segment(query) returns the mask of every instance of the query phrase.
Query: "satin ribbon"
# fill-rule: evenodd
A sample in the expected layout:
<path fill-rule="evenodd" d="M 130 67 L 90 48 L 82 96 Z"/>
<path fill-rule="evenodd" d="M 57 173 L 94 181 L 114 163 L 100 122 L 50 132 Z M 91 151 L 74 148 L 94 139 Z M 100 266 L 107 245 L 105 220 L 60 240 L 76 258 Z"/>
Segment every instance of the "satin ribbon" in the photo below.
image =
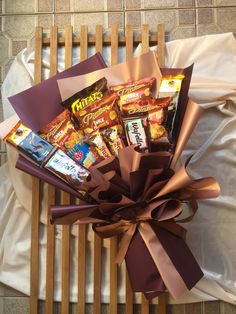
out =
<path fill-rule="evenodd" d="M 94 231 L 103 238 L 122 235 L 120 242 L 119 249 L 117 253 L 115 262 L 120 265 L 124 259 L 133 236 L 136 230 L 139 232 L 159 272 L 164 283 L 174 298 L 178 297 L 187 290 L 187 288 L 184 281 L 176 269 L 172 262 L 152 228 L 150 224 L 150 221 L 160 227 L 180 238 L 184 239 L 187 231 L 181 226 L 177 224 L 174 220 L 163 221 L 149 220 L 137 220 L 132 221 L 124 220 L 120 220 L 117 222 L 105 225 L 95 224 L 93 226 Z"/>

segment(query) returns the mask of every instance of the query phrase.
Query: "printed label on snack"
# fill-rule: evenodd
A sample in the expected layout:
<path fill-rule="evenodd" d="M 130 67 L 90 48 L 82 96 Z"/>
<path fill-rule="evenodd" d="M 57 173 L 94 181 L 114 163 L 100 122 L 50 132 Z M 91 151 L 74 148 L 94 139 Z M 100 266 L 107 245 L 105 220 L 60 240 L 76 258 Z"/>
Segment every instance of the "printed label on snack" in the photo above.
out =
<path fill-rule="evenodd" d="M 139 145 L 141 149 L 145 149 L 148 148 L 147 138 L 144 127 L 144 119 L 142 118 L 135 118 L 133 119 L 125 119 L 125 122 L 124 120 L 126 130 L 130 144 L 135 144 Z"/>
<path fill-rule="evenodd" d="M 95 103 L 97 104 L 92 105 L 86 109 L 84 109 L 81 111 L 76 113 L 75 115 L 78 120 L 79 124 L 81 128 L 86 133 L 90 133 L 98 129 L 114 125 L 118 123 L 118 115 L 116 110 L 117 110 L 116 106 L 117 96 L 113 94 L 114 95 L 107 96 L 100 102 Z"/>
<path fill-rule="evenodd" d="M 109 91 L 107 87 L 107 82 L 106 78 L 101 78 L 101 79 L 97 81 L 91 85 L 78 92 L 62 103 L 62 106 L 69 109 L 72 113 L 74 113 L 78 112 L 102 99 L 104 97 L 109 94 Z"/>
<path fill-rule="evenodd" d="M 44 167 L 73 186 L 77 188 L 78 187 L 86 180 L 89 175 L 89 171 L 80 165 L 78 164 L 68 156 L 62 150 L 58 149 L 55 153 L 49 160 Z"/>

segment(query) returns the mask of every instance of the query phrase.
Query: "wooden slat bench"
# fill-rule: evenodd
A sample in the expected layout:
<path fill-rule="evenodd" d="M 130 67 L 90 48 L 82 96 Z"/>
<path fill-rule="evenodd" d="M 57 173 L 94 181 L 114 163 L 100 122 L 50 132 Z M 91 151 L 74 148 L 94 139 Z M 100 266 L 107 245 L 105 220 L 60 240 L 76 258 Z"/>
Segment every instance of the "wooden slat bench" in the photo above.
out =
<path fill-rule="evenodd" d="M 72 49 L 74 45 L 80 45 L 80 60 L 86 59 L 88 54 L 88 47 L 94 45 L 96 52 L 102 52 L 104 44 L 111 46 L 111 65 L 118 64 L 118 48 L 124 45 L 127 61 L 133 54 L 134 47 L 141 43 L 143 54 L 149 50 L 149 46 L 158 44 L 157 52 L 160 66 L 164 66 L 165 41 L 164 30 L 164 26 L 160 23 L 155 34 L 150 35 L 148 25 L 142 25 L 140 29 L 140 34 L 134 35 L 133 29 L 131 25 L 126 25 L 124 35 L 119 35 L 117 25 L 112 25 L 110 35 L 103 35 L 103 31 L 102 26 L 98 25 L 95 28 L 95 35 L 89 35 L 87 25 L 81 26 L 79 36 L 74 36 L 72 26 L 66 27 L 64 32 L 60 37 L 56 26 L 51 27 L 50 36 L 43 36 L 43 28 L 37 27 L 35 31 L 35 72 L 34 77 L 35 83 L 39 83 L 42 79 L 42 50 L 44 46 L 50 46 L 50 74 L 51 76 L 57 73 L 57 64 L 58 46 L 65 45 L 65 68 L 72 66 Z M 40 214 L 41 210 L 40 203 L 43 183 L 33 176 L 32 181 L 32 208 L 31 241 L 30 304 L 30 314 L 38 314 L 39 270 L 39 236 Z M 46 268 L 46 290 L 45 313 L 49 314 L 53 313 L 54 293 L 54 276 L 53 278 L 55 258 L 55 228 L 48 219 L 47 225 Z M 61 301 L 61 314 L 69 314 L 70 277 L 70 226 L 62 226 L 62 269 L 61 286 L 62 290 Z M 79 237 L 78 246 L 78 261 L 79 269 L 77 277 L 78 285 L 78 293 L 77 312 L 80 314 L 85 313 L 86 269 L 86 226 L 80 224 L 78 233 Z M 93 314 L 101 313 L 102 249 L 103 241 L 94 233 L 94 270 L 93 279 L 94 283 L 93 300 Z M 117 267 L 114 261 L 116 255 L 118 242 L 116 237 L 110 239 L 110 294 L 109 313 L 116 314 L 118 310 L 118 293 L 117 289 L 118 285 Z M 128 314 L 133 314 L 133 294 L 128 277 L 126 272 L 126 295 L 125 312 Z M 53 186 L 48 186 L 48 205 L 54 204 L 57 198 L 58 193 Z M 166 304 L 168 296 L 167 294 L 160 297 L 158 301 L 158 313 L 162 314 L 166 313 Z M 149 304 L 142 295 L 141 313 L 149 313 Z M 70 195 L 64 192 L 61 192 L 60 200 L 61 204 L 70 202 Z M 157 312 L 157 305 L 155 309 Z"/>

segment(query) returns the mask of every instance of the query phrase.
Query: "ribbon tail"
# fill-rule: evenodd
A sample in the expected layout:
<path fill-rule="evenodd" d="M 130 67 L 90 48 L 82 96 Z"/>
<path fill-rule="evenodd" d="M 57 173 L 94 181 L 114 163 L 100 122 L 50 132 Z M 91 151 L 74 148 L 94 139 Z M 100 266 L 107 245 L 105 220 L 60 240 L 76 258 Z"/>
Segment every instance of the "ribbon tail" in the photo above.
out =
<path fill-rule="evenodd" d="M 123 235 L 120 241 L 119 249 L 116 256 L 115 262 L 120 266 L 124 259 L 129 247 L 131 241 L 136 229 L 136 225 L 135 223 L 131 223 L 129 228 Z"/>
<path fill-rule="evenodd" d="M 203 275 L 203 274 L 191 253 L 182 239 L 175 236 L 158 226 L 155 228 L 147 223 L 141 223 L 138 228 L 138 230 L 159 272 L 161 277 L 173 298 L 178 298 L 189 289 L 191 289 Z M 181 255 L 177 253 L 181 251 Z"/>

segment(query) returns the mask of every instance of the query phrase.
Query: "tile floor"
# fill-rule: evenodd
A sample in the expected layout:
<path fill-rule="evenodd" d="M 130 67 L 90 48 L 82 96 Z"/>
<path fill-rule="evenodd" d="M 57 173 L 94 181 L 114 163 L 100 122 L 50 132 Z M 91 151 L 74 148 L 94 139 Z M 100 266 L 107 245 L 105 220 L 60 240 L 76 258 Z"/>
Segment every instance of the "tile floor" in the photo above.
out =
<path fill-rule="evenodd" d="M 94 25 L 99 24 L 103 25 L 104 29 L 108 29 L 111 24 L 118 23 L 121 32 L 124 28 L 125 24 L 133 24 L 135 28 L 139 28 L 140 24 L 149 23 L 151 31 L 156 31 L 156 23 L 164 23 L 169 40 L 180 38 L 185 38 L 207 34 L 227 32 L 234 32 L 236 35 L 236 0 L 103 0 L 99 1 L 95 0 L 73 0 L 69 1 L 61 0 L 0 0 L 0 87 L 15 56 L 25 47 L 31 46 L 32 41 L 34 34 L 34 27 L 38 25 L 42 26 L 47 29 L 52 25 L 58 25 L 59 28 L 64 28 L 67 24 L 72 24 L 75 30 L 79 29 L 80 25 L 87 24 L 90 32 L 94 30 Z M 179 314 L 231 314 L 236 313 L 236 307 L 232 305 L 222 302 L 208 302 L 193 304 L 168 306 L 168 313 Z M 28 297 L 0 283 L 0 314 L 25 314 L 29 313 L 29 301 Z M 0 165 L 6 161 L 5 145 L 0 142 Z M 3 118 L 2 107 L 0 102 L 0 122 Z M 55 313 L 59 313 L 59 304 L 55 304 Z M 40 304 L 40 312 L 43 313 L 43 301 Z M 86 312 L 91 313 L 91 306 L 88 305 Z M 104 304 L 103 313 L 107 313 L 108 309 Z M 70 312 L 75 313 L 76 308 L 73 305 Z M 118 312 L 122 313 L 124 309 L 121 305 Z M 135 312 L 139 313 L 139 308 L 137 307 Z"/>

